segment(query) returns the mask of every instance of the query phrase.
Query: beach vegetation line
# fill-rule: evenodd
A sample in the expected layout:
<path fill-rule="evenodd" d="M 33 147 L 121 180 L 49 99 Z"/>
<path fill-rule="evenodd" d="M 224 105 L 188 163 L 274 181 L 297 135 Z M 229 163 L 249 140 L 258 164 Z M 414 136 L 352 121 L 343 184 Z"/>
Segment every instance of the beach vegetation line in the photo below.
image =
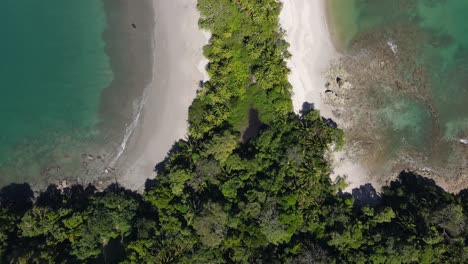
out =
<path fill-rule="evenodd" d="M 5 186 L 0 192 L 0 263 L 441 263 L 466 263 L 468 256 L 466 223 L 468 208 L 468 193 L 452 194 L 446 192 L 432 181 L 406 171 L 378 193 L 369 185 L 354 190 L 352 195 L 341 191 L 345 188 L 344 179 L 331 180 L 326 153 L 343 144 L 343 133 L 313 109 L 305 109 L 298 115 L 292 111 L 291 92 L 285 60 L 289 55 L 278 20 L 282 4 L 275 0 L 198 0 L 198 7 L 201 13 L 200 26 L 213 34 L 205 49 L 210 80 L 203 83 L 190 109 L 188 138 L 177 141 L 164 161 L 156 166 L 157 178 L 147 180 L 144 192 L 139 194 L 114 184 L 101 193 L 92 186 L 50 187 L 35 197 L 27 184 Z"/>

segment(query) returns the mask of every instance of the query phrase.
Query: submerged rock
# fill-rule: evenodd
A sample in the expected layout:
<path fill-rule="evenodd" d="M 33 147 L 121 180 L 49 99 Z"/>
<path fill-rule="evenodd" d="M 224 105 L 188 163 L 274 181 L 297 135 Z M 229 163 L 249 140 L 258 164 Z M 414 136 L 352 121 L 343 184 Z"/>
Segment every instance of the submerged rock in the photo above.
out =
<path fill-rule="evenodd" d="M 388 42 L 387 40 L 387 44 L 390 48 L 393 53 L 396 54 L 398 53 L 398 46 L 393 42 L 395 41 L 390 40 Z"/>

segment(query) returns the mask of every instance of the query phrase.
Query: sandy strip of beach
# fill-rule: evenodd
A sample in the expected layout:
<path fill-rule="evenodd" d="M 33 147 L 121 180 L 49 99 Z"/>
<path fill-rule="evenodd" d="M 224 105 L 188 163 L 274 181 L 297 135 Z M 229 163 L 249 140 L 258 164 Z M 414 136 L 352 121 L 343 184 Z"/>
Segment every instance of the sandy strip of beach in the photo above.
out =
<path fill-rule="evenodd" d="M 332 43 L 327 24 L 325 2 L 321 0 L 282 0 L 283 4 L 283 8 L 280 17 L 280 23 L 282 28 L 286 30 L 286 39 L 290 45 L 289 50 L 292 54 L 292 58 L 288 62 L 288 67 L 292 70 L 290 75 L 289 80 L 293 87 L 293 94 L 292 98 L 295 111 L 301 110 L 304 102 L 313 103 L 315 108 L 320 110 L 322 115 L 328 118 L 332 117 L 331 108 L 324 103 L 322 97 L 325 90 L 325 73 L 329 68 L 332 61 L 338 56 Z"/>
<path fill-rule="evenodd" d="M 128 145 L 119 167 L 120 181 L 125 187 L 133 189 L 141 189 L 147 179 L 155 176 L 154 168 L 156 164 L 163 160 L 174 143 L 178 140 L 185 137 L 187 132 L 188 109 L 195 96 L 199 81 L 207 78 L 205 67 L 207 60 L 203 57 L 202 49 L 208 42 L 209 34 L 200 30 L 198 26 L 199 13 L 196 7 L 197 0 L 153 0 L 155 19 L 154 46 L 154 53 L 147 56 L 154 56 L 153 81 L 146 89 L 141 112 L 137 126 Z"/>
<path fill-rule="evenodd" d="M 325 0 L 282 0 L 283 8 L 280 17 L 280 22 L 281 26 L 286 32 L 286 39 L 290 45 L 289 50 L 292 56 L 287 62 L 288 66 L 291 70 L 289 80 L 293 87 L 293 95 L 292 97 L 294 109 L 297 113 L 301 110 L 304 102 L 312 103 L 315 109 L 320 110 L 322 117 L 331 118 L 339 124 L 344 122 L 333 115 L 331 106 L 325 103 L 324 98 L 325 94 L 326 73 L 330 68 L 332 63 L 340 57 L 333 44 L 327 22 L 327 9 Z M 351 160 L 345 151 L 332 154 L 332 178 L 339 176 L 346 176 L 349 185 L 346 191 L 351 191 L 352 189 L 369 182 L 368 172 L 363 166 Z"/>

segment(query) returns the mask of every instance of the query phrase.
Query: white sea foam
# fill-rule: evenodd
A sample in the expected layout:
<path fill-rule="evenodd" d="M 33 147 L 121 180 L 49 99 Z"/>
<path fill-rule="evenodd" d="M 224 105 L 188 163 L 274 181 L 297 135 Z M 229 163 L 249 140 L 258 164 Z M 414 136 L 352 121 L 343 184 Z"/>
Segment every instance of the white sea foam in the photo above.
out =
<path fill-rule="evenodd" d="M 125 133 L 121 143 L 115 156 L 115 157 L 110 164 L 111 167 L 113 167 L 124 152 L 127 146 L 129 140 L 131 136 L 137 127 L 145 102 L 146 96 L 144 95 L 142 99 L 138 101 L 139 100 L 135 100 L 133 104 L 133 117 L 131 123 L 126 126 Z"/>
<path fill-rule="evenodd" d="M 140 120 L 141 114 L 143 112 L 144 106 L 146 102 L 147 96 L 147 91 L 149 88 L 149 86 L 153 83 L 152 80 L 144 90 L 143 94 L 140 100 L 135 100 L 133 103 L 132 120 L 130 124 L 126 124 L 125 133 L 123 137 L 122 141 L 115 156 L 115 157 L 110 164 L 111 167 L 114 167 L 119 159 L 125 151 L 129 140 L 136 129 L 138 125 Z"/>
<path fill-rule="evenodd" d="M 129 140 L 134 132 L 138 126 L 140 119 L 142 113 L 147 100 L 148 89 L 151 89 L 152 84 L 153 86 L 155 76 L 152 74 L 151 80 L 146 86 L 143 92 L 142 96 L 140 100 L 135 100 L 133 103 L 132 119 L 131 123 L 126 125 L 125 132 L 124 136 L 116 154 L 115 157 L 109 165 L 110 167 L 114 167 L 119 159 L 125 151 Z M 153 34 L 152 51 L 153 63 L 155 62 L 156 56 L 154 51 L 156 46 L 154 36 Z"/>

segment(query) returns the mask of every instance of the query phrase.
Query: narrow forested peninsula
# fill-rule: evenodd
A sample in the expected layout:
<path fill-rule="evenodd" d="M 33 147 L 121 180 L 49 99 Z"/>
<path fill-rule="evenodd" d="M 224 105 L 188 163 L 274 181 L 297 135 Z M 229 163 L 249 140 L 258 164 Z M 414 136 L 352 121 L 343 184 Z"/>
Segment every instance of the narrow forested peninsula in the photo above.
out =
<path fill-rule="evenodd" d="M 156 166 L 158 177 L 148 180 L 142 194 L 123 189 L 116 183 L 103 192 L 97 192 L 93 186 L 74 186 L 61 190 L 52 186 L 35 198 L 27 185 L 9 185 L 0 190 L 0 263 L 464 263 L 468 261 L 467 233 L 468 192 L 464 191 L 457 195 L 446 192 L 432 181 L 406 171 L 378 195 L 370 186 L 364 186 L 352 194 L 342 193 L 344 182 L 340 179 L 334 182 L 329 177 L 330 167 L 325 157 L 326 152 L 343 145 L 343 133 L 332 122 L 321 117 L 319 112 L 305 106 L 299 116 L 292 111 L 291 92 L 285 60 L 290 56 L 277 19 L 282 6 L 277 0 L 199 0 L 198 7 L 201 13 L 200 26 L 213 34 L 204 52 L 209 61 L 207 68 L 211 80 L 201 83 L 197 96 L 189 110 L 189 137 L 174 144 L 165 161 Z"/>

